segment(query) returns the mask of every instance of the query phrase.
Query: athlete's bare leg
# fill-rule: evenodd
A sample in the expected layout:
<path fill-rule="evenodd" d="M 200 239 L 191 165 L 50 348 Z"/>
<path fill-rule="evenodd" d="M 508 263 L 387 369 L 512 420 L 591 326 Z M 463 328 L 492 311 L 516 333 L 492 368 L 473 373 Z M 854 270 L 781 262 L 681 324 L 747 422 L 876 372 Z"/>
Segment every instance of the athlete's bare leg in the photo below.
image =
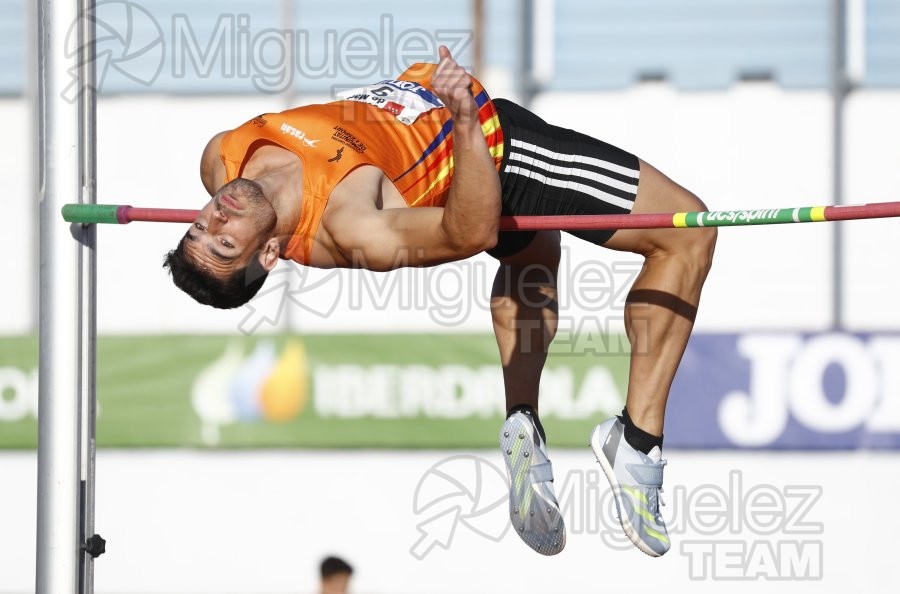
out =
<path fill-rule="evenodd" d="M 626 407 L 634 424 L 648 433 L 662 435 L 666 402 L 671 385 L 691 332 L 702 286 L 710 269 L 716 238 L 716 229 L 697 229 L 619 230 L 603 247 L 637 253 L 645 257 L 644 265 L 630 292 L 625 312 L 626 332 L 631 342 L 632 352 Z M 560 253 L 558 232 L 540 232 L 525 250 L 502 260 L 493 287 L 491 306 L 494 329 L 500 351 L 503 367 L 507 409 L 519 404 L 529 404 L 537 412 L 539 382 L 549 346 L 557 330 L 558 312 L 556 281 Z M 641 162 L 641 178 L 633 212 L 673 212 L 705 210 L 705 205 L 695 196 L 646 163 Z"/>
<path fill-rule="evenodd" d="M 525 249 L 509 257 L 502 258 L 492 289 L 491 308 L 494 329 L 502 361 L 507 410 L 519 404 L 529 404 L 537 413 L 539 382 L 549 346 L 555 335 L 558 323 L 557 277 L 560 254 L 560 234 L 556 231 L 540 231 Z"/>
<path fill-rule="evenodd" d="M 645 256 L 645 261 L 627 299 L 625 314 L 626 329 L 632 348 L 626 406 L 629 415 L 636 426 L 656 436 L 662 435 L 666 403 L 671 385 L 691 332 L 702 287 L 710 269 L 717 234 L 714 228 L 692 229 L 618 230 L 604 246 L 615 250 L 634 252 Z M 641 162 L 639 187 L 633 213 L 676 212 L 706 210 L 705 205 L 695 196 L 646 163 Z"/>
<path fill-rule="evenodd" d="M 565 547 L 565 524 L 553 486 L 552 468 L 545 445 L 546 437 L 537 416 L 540 378 L 550 344 L 556 332 L 558 320 L 557 277 L 560 254 L 560 234 L 556 231 L 544 231 L 536 234 L 528 246 L 515 255 L 502 259 L 492 290 L 491 309 L 494 328 L 502 360 L 507 410 L 522 406 L 504 422 L 498 437 L 510 484 L 509 501 L 510 520 L 516 532 L 528 546 L 544 555 L 555 555 Z"/>

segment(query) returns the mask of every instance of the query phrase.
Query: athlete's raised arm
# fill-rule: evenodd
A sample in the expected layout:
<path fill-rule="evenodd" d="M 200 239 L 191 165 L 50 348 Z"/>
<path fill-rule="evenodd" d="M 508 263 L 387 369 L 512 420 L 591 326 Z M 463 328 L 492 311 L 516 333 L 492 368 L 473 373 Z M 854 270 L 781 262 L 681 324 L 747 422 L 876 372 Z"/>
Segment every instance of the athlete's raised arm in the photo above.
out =
<path fill-rule="evenodd" d="M 453 141 L 454 175 L 451 184 L 442 222 L 445 231 L 451 238 L 463 237 L 470 234 L 492 247 L 496 244 L 501 208 L 501 189 L 493 158 L 489 152 L 482 130 L 478 115 L 478 109 L 471 92 L 471 77 L 451 58 L 448 48 L 441 46 L 440 51 L 441 61 L 432 80 L 433 89 L 449 109 L 454 120 L 453 131 Z"/>
<path fill-rule="evenodd" d="M 457 64 L 446 47 L 441 46 L 439 64 L 432 78 L 432 87 L 453 117 L 453 147 L 454 173 L 444 208 L 428 207 L 378 209 L 374 200 L 360 200 L 360 193 L 370 195 L 383 190 L 374 178 L 359 176 L 341 183 L 332 195 L 335 207 L 326 212 L 322 222 L 336 245 L 354 265 L 377 270 L 387 270 L 403 266 L 424 266 L 466 258 L 495 246 L 501 209 L 499 179 L 479 122 L 478 109 L 471 92 L 471 78 L 465 70 Z"/>

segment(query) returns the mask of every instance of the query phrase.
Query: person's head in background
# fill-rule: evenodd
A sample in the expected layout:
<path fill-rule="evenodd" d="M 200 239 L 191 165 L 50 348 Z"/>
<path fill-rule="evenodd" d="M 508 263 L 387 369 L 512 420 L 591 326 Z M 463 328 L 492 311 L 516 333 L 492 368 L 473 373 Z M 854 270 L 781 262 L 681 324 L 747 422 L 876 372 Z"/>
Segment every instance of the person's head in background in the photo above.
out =
<path fill-rule="evenodd" d="M 334 556 L 330 556 L 323 559 L 320 566 L 321 580 L 321 594 L 347 594 L 350 580 L 354 569 L 343 559 Z"/>

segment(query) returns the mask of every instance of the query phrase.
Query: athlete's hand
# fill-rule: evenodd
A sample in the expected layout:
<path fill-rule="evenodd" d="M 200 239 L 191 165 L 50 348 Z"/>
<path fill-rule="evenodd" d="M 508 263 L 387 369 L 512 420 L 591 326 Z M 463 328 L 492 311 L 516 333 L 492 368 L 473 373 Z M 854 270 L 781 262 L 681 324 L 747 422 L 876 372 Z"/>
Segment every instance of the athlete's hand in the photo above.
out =
<path fill-rule="evenodd" d="M 437 95 L 449 110 L 455 127 L 479 123 L 478 116 L 478 109 L 472 94 L 472 80 L 468 73 L 454 60 L 448 48 L 442 45 L 439 49 L 440 62 L 431 79 L 432 87 Z"/>

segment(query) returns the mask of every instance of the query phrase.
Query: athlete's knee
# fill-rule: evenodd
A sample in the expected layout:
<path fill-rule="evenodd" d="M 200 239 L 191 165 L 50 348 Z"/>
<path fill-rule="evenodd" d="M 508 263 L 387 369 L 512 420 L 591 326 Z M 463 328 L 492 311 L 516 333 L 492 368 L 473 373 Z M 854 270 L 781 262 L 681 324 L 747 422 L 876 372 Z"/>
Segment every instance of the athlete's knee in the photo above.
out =
<path fill-rule="evenodd" d="M 718 232 L 716 228 L 707 227 L 685 231 L 685 233 L 694 235 L 693 240 L 690 246 L 690 258 L 697 268 L 699 273 L 705 278 L 712 266 Z"/>
<path fill-rule="evenodd" d="M 519 264 L 501 264 L 497 270 L 492 289 L 492 298 L 507 297 L 530 307 L 547 307 L 549 302 L 555 300 L 558 271 L 556 265 L 545 263 Z"/>
<path fill-rule="evenodd" d="M 672 247 L 689 263 L 689 267 L 695 274 L 705 278 L 711 268 L 718 234 L 717 227 L 701 227 L 700 228 L 682 229 L 678 230 L 676 245 Z M 706 205 L 698 198 L 694 197 L 694 205 L 691 211 L 698 212 L 708 212 Z"/>
<path fill-rule="evenodd" d="M 706 276 L 711 266 L 717 238 L 717 230 L 713 228 L 680 229 L 652 230 L 639 234 L 631 246 L 624 246 L 650 259 L 665 257 L 685 268 L 685 274 Z M 681 186 L 647 163 L 641 162 L 641 179 L 636 206 L 640 208 L 637 212 L 705 212 L 709 209 L 698 196 Z"/>
<path fill-rule="evenodd" d="M 709 271 L 712 265 L 719 230 L 715 227 L 703 227 L 685 231 L 688 235 L 693 234 L 691 245 L 691 253 L 692 257 L 701 267 L 704 277 Z M 707 206 L 697 197 L 692 194 L 693 198 L 696 202 L 698 212 L 708 212 Z"/>
<path fill-rule="evenodd" d="M 643 254 L 649 258 L 663 256 L 673 258 L 685 268 L 685 273 L 691 276 L 705 278 L 711 268 L 717 240 L 718 230 L 712 226 L 686 229 L 674 229 L 655 236 L 655 240 L 650 242 L 648 253 Z M 684 195 L 680 197 L 678 212 L 704 212 L 708 211 L 707 207 L 699 198 L 684 190 Z"/>

